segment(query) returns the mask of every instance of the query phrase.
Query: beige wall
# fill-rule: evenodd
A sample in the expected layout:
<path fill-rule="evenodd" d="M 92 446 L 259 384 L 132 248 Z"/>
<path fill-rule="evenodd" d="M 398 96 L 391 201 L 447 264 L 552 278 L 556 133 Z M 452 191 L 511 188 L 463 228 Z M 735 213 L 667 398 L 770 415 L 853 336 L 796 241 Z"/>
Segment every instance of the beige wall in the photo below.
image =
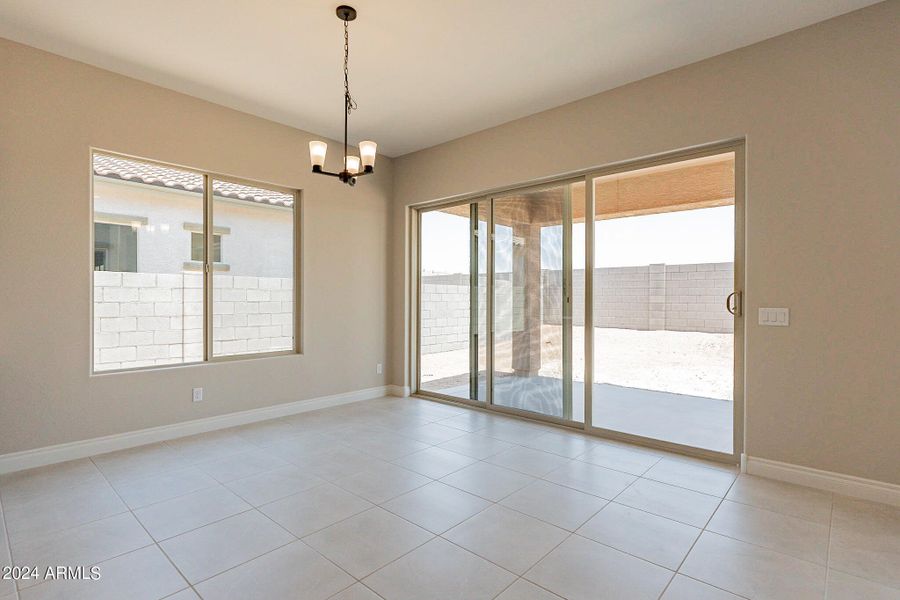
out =
<path fill-rule="evenodd" d="M 900 484 L 900 346 L 900 300 L 898 175 L 900 171 L 900 54 L 897 50 L 897 33 L 900 29 L 900 2 L 890 1 L 795 32 L 397 159 L 396 163 L 391 296 L 392 382 L 410 385 L 406 372 L 408 342 L 405 330 L 408 290 L 404 282 L 407 205 L 741 136 L 747 139 L 747 257 L 746 452 L 750 455 Z M 758 307 L 791 307 L 789 328 L 759 327 L 755 321 Z"/>
<path fill-rule="evenodd" d="M 376 174 L 351 189 L 330 178 L 314 176 L 309 172 L 307 133 L 4 40 L 0 41 L 0 282 L 0 454 L 330 394 L 384 385 L 385 375 L 376 375 L 375 364 L 384 361 L 388 343 L 386 321 L 388 218 L 392 180 L 392 161 L 380 157 Z M 90 146 L 303 189 L 303 306 L 304 355 L 90 377 Z M 191 403 L 191 387 L 204 386 L 206 401 Z"/>

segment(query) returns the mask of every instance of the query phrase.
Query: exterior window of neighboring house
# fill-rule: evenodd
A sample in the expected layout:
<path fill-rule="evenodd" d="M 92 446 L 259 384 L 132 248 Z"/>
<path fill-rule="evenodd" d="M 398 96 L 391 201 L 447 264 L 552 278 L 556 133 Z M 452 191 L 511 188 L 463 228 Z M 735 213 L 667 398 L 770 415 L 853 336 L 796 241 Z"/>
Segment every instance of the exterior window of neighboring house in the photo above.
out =
<path fill-rule="evenodd" d="M 202 271 L 204 256 L 203 250 L 204 246 L 204 241 L 203 224 L 194 222 L 184 222 L 182 228 L 190 234 L 190 260 L 183 263 L 183 267 L 185 271 Z M 215 227 L 213 233 L 212 266 L 217 271 L 229 271 L 231 266 L 223 262 L 222 257 L 222 253 L 223 237 L 228 235 L 232 232 L 229 227 Z"/>
<path fill-rule="evenodd" d="M 296 312 L 299 264 L 299 191 L 265 184 L 233 181 L 216 175 L 96 151 L 93 155 L 93 371 L 99 372 L 211 361 L 226 357 L 299 352 L 299 316 Z M 206 235 L 212 235 L 209 256 L 205 256 Z"/>
<path fill-rule="evenodd" d="M 137 227 L 123 224 L 103 222 L 94 222 L 94 271 L 137 272 Z"/>
<path fill-rule="evenodd" d="M 202 232 L 191 232 L 191 260 L 203 262 L 203 236 Z M 221 234 L 213 234 L 213 262 L 218 263 L 222 263 L 222 238 Z"/>

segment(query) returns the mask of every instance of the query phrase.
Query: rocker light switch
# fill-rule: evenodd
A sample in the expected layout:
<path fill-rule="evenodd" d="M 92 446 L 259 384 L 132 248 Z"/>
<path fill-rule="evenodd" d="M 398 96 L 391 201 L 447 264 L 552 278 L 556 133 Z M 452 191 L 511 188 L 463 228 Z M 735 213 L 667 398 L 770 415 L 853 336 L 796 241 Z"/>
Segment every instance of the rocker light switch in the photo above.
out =
<path fill-rule="evenodd" d="M 766 326 L 789 326 L 789 308 L 759 308 L 759 315 L 758 319 L 759 325 Z"/>

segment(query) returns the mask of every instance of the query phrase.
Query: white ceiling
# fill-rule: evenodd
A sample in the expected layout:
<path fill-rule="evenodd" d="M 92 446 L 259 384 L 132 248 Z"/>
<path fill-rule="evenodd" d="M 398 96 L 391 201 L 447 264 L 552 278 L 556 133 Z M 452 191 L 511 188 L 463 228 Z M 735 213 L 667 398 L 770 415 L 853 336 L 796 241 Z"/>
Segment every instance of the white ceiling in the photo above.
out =
<path fill-rule="evenodd" d="M 448 0 L 351 0 L 360 16 L 351 26 L 351 90 L 360 108 L 351 116 L 351 139 L 376 139 L 381 153 L 395 157 L 749 44 L 871 4 L 874 0 Z M 337 0 L 0 0 L 0 36 L 4 37 L 293 126 L 334 138 L 342 137 L 342 27 L 334 12 Z"/>

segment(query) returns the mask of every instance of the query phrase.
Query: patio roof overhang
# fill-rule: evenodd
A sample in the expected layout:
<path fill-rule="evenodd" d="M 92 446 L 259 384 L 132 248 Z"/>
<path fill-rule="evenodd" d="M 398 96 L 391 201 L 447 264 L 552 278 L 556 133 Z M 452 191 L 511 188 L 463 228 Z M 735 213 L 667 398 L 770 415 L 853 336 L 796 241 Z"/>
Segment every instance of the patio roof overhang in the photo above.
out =
<path fill-rule="evenodd" d="M 595 210 L 598 219 L 611 219 L 630 216 L 733 205 L 734 201 L 734 155 L 727 153 L 595 178 Z M 561 216 L 558 202 L 547 202 L 554 198 L 561 198 L 564 190 L 557 188 L 539 192 L 531 192 L 520 196 L 510 195 L 504 196 L 504 202 L 496 207 L 495 218 L 497 223 L 510 225 L 524 222 L 534 225 L 547 226 L 561 224 Z M 573 222 L 584 222 L 584 183 L 571 185 Z M 448 213 L 469 217 L 469 210 L 467 204 L 441 210 Z"/>

